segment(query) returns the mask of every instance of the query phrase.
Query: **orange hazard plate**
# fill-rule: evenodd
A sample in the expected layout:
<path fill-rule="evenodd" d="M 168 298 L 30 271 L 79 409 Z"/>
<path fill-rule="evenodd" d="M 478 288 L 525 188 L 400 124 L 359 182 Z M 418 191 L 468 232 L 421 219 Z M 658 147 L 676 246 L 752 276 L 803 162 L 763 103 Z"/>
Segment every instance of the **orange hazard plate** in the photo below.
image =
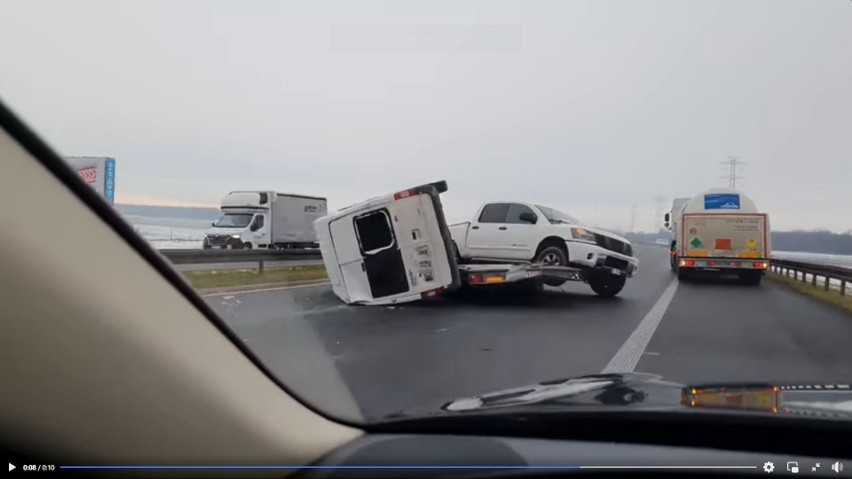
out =
<path fill-rule="evenodd" d="M 715 249 L 720 250 L 731 250 L 732 248 L 732 243 L 731 239 L 725 238 L 720 238 L 715 240 Z"/>

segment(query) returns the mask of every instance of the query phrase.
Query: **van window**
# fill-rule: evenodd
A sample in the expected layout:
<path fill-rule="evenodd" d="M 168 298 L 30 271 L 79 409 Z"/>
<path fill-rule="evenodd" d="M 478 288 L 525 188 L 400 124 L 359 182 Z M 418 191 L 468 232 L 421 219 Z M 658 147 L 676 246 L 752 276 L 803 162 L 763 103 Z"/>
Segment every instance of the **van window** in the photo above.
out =
<path fill-rule="evenodd" d="M 389 215 L 386 209 L 382 209 L 354 218 L 354 224 L 362 253 L 366 254 L 390 247 L 394 244 L 394 238 Z"/>
<path fill-rule="evenodd" d="M 485 206 L 479 218 L 479 223 L 505 223 L 506 217 L 508 211 L 509 205 L 505 203 L 493 203 Z"/>

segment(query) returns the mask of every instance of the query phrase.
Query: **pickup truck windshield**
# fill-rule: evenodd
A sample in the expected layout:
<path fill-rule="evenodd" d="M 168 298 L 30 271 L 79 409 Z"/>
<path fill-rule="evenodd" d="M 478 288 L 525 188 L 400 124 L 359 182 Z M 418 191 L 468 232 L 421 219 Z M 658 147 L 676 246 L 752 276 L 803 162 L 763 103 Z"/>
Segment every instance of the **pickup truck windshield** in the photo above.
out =
<path fill-rule="evenodd" d="M 215 223 L 214 227 L 237 228 L 243 228 L 247 226 L 250 222 L 253 216 L 252 214 L 225 214 Z"/>
<path fill-rule="evenodd" d="M 553 224 L 561 223 L 576 224 L 580 223 L 579 220 L 565 213 L 555 209 L 539 205 L 535 205 L 549 221 Z"/>

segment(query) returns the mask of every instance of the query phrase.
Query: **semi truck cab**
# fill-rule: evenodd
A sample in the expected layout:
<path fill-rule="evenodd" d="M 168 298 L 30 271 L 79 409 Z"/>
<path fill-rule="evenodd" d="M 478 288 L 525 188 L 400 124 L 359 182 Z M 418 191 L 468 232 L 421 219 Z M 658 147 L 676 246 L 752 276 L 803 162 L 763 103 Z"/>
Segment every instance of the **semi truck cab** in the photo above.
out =
<path fill-rule="evenodd" d="M 255 247 L 267 247 L 270 242 L 270 223 L 267 218 L 270 202 L 269 197 L 271 193 L 261 192 L 232 192 L 222 200 L 221 207 L 223 214 L 206 233 L 203 242 L 203 249 L 217 248 L 248 249 Z"/>

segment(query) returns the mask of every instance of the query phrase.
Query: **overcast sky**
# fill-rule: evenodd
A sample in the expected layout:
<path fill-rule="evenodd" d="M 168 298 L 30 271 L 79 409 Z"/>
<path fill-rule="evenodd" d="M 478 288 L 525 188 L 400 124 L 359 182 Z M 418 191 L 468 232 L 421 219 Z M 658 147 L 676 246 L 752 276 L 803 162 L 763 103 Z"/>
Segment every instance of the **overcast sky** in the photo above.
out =
<path fill-rule="evenodd" d="M 117 158 L 117 202 L 214 205 L 231 189 L 266 189 L 328 196 L 331 209 L 421 183 L 446 179 L 451 190 L 443 196 L 449 219 L 467 218 L 483 199 L 524 199 L 549 204 L 595 224 L 627 230 L 635 203 L 637 230 L 656 228 L 656 197 L 664 198 L 666 211 L 672 199 L 726 184 L 723 162 L 731 154 L 745 161 L 739 186 L 770 214 L 775 229 L 820 228 L 852 230 L 852 0 L 612 1 L 339 1 L 88 1 L 0 0 L 0 97 L 65 156 L 102 155 Z"/>

